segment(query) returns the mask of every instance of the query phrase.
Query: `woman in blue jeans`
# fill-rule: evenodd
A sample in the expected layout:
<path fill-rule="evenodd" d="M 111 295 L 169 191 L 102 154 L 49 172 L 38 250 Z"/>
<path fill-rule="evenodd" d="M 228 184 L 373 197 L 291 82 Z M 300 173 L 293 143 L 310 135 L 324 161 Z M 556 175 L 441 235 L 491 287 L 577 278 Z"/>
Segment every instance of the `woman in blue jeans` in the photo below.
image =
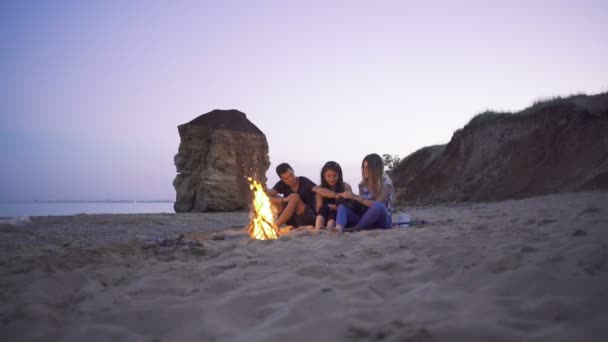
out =
<path fill-rule="evenodd" d="M 347 183 L 343 181 L 342 169 L 338 163 L 334 161 L 329 161 L 321 168 L 320 180 L 321 178 L 320 186 L 314 187 L 313 190 L 316 194 L 316 210 L 317 214 L 315 228 L 320 229 L 324 228 L 333 229 L 336 223 L 337 207 L 337 194 L 345 192 L 345 191 L 352 192 L 351 186 Z"/>
<path fill-rule="evenodd" d="M 384 171 L 384 163 L 382 158 L 377 154 L 369 154 L 363 159 L 362 166 L 362 179 L 359 185 L 359 196 L 347 191 L 338 195 L 338 199 L 352 200 L 361 204 L 366 209 L 364 213 L 358 212 L 351 207 L 341 204 L 338 207 L 336 218 L 336 228 L 341 232 L 378 228 L 383 229 L 390 228 L 392 224 L 391 211 L 391 204 L 394 193 L 392 181 Z"/>

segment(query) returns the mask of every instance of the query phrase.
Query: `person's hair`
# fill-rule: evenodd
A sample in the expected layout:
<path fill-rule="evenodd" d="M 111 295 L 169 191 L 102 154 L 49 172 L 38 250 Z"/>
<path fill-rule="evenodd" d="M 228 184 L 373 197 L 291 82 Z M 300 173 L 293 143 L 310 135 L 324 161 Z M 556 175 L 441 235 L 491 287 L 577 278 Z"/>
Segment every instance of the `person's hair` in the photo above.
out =
<path fill-rule="evenodd" d="M 324 175 L 327 170 L 331 170 L 335 171 L 338 175 L 338 180 L 337 180 L 335 192 L 339 193 L 344 192 L 344 186 L 342 169 L 338 163 L 334 161 L 329 161 L 322 167 L 320 175 L 321 181 L 321 186 L 324 188 L 330 189 L 330 186 L 325 179 Z"/>
<path fill-rule="evenodd" d="M 366 156 L 363 160 L 361 166 L 362 179 L 361 184 L 366 186 L 373 194 L 376 199 L 382 190 L 384 173 L 384 163 L 382 158 L 377 154 L 373 153 Z M 369 174 L 368 179 L 365 179 L 363 173 L 364 162 L 368 162 L 368 170 Z"/>
<path fill-rule="evenodd" d="M 293 170 L 293 168 L 287 163 L 280 163 L 276 168 L 276 172 L 279 177 L 290 169 Z"/>

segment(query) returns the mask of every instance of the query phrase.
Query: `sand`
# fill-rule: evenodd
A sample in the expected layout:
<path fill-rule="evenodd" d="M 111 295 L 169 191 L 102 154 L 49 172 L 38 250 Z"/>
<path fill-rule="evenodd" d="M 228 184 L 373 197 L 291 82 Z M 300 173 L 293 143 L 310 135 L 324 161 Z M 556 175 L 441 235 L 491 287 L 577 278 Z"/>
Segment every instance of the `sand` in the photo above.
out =
<path fill-rule="evenodd" d="M 554 195 L 493 203 L 473 203 L 401 208 L 415 219 L 428 221 L 422 226 L 341 234 L 300 228 L 276 241 L 251 241 L 239 228 L 247 224 L 247 213 L 107 215 L 82 215 L 63 217 L 37 217 L 0 223 L 0 297 L 0 341 L 511 341 L 608 341 L 608 192 L 587 192 Z"/>

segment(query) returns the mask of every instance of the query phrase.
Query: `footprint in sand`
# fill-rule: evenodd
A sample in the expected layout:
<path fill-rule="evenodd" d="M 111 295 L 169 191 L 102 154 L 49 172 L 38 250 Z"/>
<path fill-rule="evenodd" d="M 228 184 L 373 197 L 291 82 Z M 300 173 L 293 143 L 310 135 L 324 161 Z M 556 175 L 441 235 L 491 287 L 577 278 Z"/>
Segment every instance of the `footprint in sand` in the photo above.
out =
<path fill-rule="evenodd" d="M 522 262 L 522 257 L 520 253 L 515 255 L 509 255 L 501 258 L 496 261 L 490 262 L 488 266 L 488 271 L 494 274 L 500 274 L 505 272 L 517 270 L 521 266 Z"/>
<path fill-rule="evenodd" d="M 582 269 L 589 275 L 594 276 L 600 273 L 605 272 L 608 268 L 608 245 L 601 245 L 587 251 L 585 255 L 578 261 L 578 266 Z"/>
<path fill-rule="evenodd" d="M 599 213 L 601 210 L 598 208 L 592 207 L 588 207 L 583 210 L 578 214 L 579 216 L 583 215 Z"/>
<path fill-rule="evenodd" d="M 427 341 L 433 341 L 434 339 L 429 330 L 424 327 L 420 327 L 416 325 L 398 320 L 373 328 L 349 327 L 346 333 L 346 339 L 350 341 L 377 341 L 381 340 L 410 341 L 418 341 L 422 342 Z"/>
<path fill-rule="evenodd" d="M 551 219 L 544 219 L 540 221 L 536 224 L 540 226 L 543 225 L 553 223 L 558 221 Z"/>

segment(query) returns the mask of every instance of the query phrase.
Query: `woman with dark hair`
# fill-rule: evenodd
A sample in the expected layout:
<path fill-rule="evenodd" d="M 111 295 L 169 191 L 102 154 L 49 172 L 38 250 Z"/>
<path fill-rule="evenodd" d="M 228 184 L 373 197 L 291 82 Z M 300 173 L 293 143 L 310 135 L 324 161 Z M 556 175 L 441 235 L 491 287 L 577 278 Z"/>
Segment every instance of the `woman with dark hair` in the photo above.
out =
<path fill-rule="evenodd" d="M 321 229 L 326 227 L 329 229 L 333 228 L 335 224 L 337 205 L 336 200 L 339 194 L 345 192 L 345 191 L 352 192 L 351 186 L 343 181 L 342 169 L 338 163 L 333 161 L 328 161 L 322 168 L 320 173 L 321 185 L 312 189 L 316 194 L 316 210 L 317 214 L 316 218 L 315 229 Z"/>
<path fill-rule="evenodd" d="M 391 227 L 392 223 L 391 204 L 394 193 L 392 181 L 384 171 L 384 163 L 382 158 L 377 154 L 369 154 L 362 160 L 362 179 L 359 185 L 359 195 L 355 195 L 351 192 L 346 191 L 338 196 L 339 198 L 350 199 L 361 204 L 367 208 L 362 215 L 341 203 L 338 207 L 336 218 L 336 228 L 340 231 L 355 231 L 363 229 L 376 228 L 386 229 Z"/>

